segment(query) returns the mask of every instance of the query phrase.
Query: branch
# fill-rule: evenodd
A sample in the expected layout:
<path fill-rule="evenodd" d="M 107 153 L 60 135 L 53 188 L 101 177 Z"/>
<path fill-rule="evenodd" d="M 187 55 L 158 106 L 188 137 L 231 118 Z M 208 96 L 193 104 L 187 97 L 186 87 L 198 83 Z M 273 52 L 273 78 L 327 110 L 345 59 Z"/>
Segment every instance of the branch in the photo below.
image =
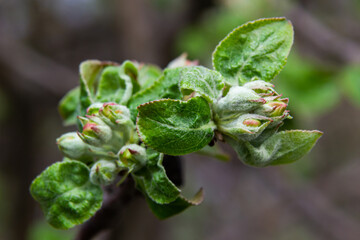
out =
<path fill-rule="evenodd" d="M 8 31 L 4 30 L 6 28 L 0 24 L 0 31 L 1 35 L 0 42 L 0 63 L 10 70 L 15 77 L 12 78 L 13 84 L 18 88 L 19 86 L 29 88 L 35 85 L 42 88 L 56 96 L 61 96 L 72 88 L 76 86 L 78 78 L 77 74 L 64 66 L 59 64 L 52 60 L 40 54 L 27 46 L 18 39 L 12 36 Z"/>
<path fill-rule="evenodd" d="M 360 62 L 360 46 L 354 42 L 337 34 L 337 33 L 328 28 L 314 17 L 308 12 L 303 8 L 299 6 L 294 9 L 290 14 L 290 19 L 293 21 L 296 33 L 299 36 L 314 46 L 316 50 L 320 51 L 324 57 L 328 58 L 330 57 L 338 61 L 346 63 L 351 62 Z"/>
<path fill-rule="evenodd" d="M 88 240 L 94 237 L 103 230 L 110 229 L 116 225 L 118 225 L 116 220 L 118 219 L 122 212 L 131 201 L 136 195 L 136 191 L 132 177 L 128 177 L 124 183 L 120 187 L 112 186 L 106 194 L 103 205 L 99 211 L 89 220 L 82 225 L 75 239 L 78 240 Z"/>
<path fill-rule="evenodd" d="M 317 231 L 322 233 L 328 239 L 341 240 L 345 239 L 350 240 L 355 240 L 359 239 L 360 233 L 359 223 L 354 219 L 353 219 L 340 210 L 334 207 L 328 200 L 319 190 L 309 186 L 305 189 L 301 190 L 296 190 L 291 185 L 287 179 L 274 169 L 269 170 L 267 169 L 264 174 L 258 174 L 261 176 L 263 184 L 264 184 L 277 195 L 281 197 L 284 201 L 286 206 L 297 212 L 305 218 L 307 223 Z"/>

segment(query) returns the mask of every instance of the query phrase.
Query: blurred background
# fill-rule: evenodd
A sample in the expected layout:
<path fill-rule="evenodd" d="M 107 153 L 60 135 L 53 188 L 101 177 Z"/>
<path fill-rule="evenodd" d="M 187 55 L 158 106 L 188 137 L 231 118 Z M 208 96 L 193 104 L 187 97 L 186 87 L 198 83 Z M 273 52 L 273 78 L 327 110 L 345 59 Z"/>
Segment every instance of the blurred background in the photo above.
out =
<path fill-rule="evenodd" d="M 125 210 L 116 227 L 101 233 L 95 239 L 119 239 L 196 240 L 200 239 L 217 240 L 221 239 L 268 240 L 360 240 L 360 0 L 354 0 L 112 0 L 0 0 L 0 240 L 73 240 L 79 228 L 68 231 L 55 230 L 46 223 L 39 206 L 31 197 L 28 190 L 31 182 L 45 167 L 62 159 L 54 140 L 63 133 L 73 129 L 63 126 L 57 110 L 57 103 L 66 92 L 78 84 L 78 64 L 85 59 L 111 60 L 121 62 L 127 59 L 155 63 L 164 68 L 168 62 L 182 53 L 187 52 L 190 59 L 198 59 L 201 65 L 211 66 L 211 54 L 216 45 L 231 30 L 247 21 L 265 17 L 285 16 L 292 21 L 295 29 L 295 43 L 285 68 L 274 81 L 277 91 L 290 98 L 289 108 L 294 119 L 288 120 L 284 128 L 319 129 L 325 133 L 309 156 L 291 165 L 258 169 L 245 166 L 238 160 L 231 149 L 225 147 L 225 151 L 232 155 L 232 160 L 226 163 L 196 155 L 187 156 L 183 159 L 184 181 L 184 193 L 189 196 L 202 186 L 205 190 L 205 200 L 200 206 L 191 208 L 179 215 L 165 221 L 155 219 L 142 198 L 135 199 Z"/>

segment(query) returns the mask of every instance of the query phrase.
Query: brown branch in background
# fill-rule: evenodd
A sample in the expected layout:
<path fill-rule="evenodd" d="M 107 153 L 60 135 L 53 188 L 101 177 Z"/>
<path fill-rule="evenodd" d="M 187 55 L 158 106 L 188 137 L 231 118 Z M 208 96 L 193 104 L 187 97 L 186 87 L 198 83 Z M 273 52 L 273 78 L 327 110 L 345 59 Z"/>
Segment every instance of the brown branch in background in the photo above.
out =
<path fill-rule="evenodd" d="M 322 195 L 321 191 L 308 185 L 305 189 L 295 189 L 281 173 L 275 169 L 265 169 L 263 174 L 259 174 L 267 188 L 274 192 L 278 196 L 281 198 L 284 203 L 283 206 L 289 208 L 305 218 L 305 222 L 318 233 L 322 233 L 327 239 L 340 240 L 358 240 L 360 235 L 360 223 L 343 212 L 333 205 L 326 197 Z"/>
<path fill-rule="evenodd" d="M 312 15 L 302 7 L 298 6 L 299 7 L 294 8 L 289 15 L 290 18 L 294 25 L 296 36 L 299 42 L 303 40 L 308 42 L 312 46 L 312 50 L 317 51 L 323 57 L 325 61 L 329 60 L 328 58 L 332 59 L 336 62 L 347 63 L 360 62 L 360 46 L 351 40 L 339 35 L 335 32 L 328 28 Z"/>
<path fill-rule="evenodd" d="M 59 97 L 63 95 L 72 88 L 76 86 L 78 79 L 76 72 L 72 71 L 49 58 L 35 51 L 14 37 L 9 32 L 5 32 L 4 27 L 0 26 L 0 31 L 1 35 L 0 42 L 0 64 L 4 66 L 13 73 L 16 77 L 12 78 L 14 87 L 19 88 L 33 88 L 35 85 L 52 94 Z"/>
<path fill-rule="evenodd" d="M 120 187 L 112 186 L 110 191 L 106 191 L 103 204 L 100 210 L 89 220 L 82 225 L 75 239 L 78 240 L 89 240 L 91 239 L 101 232 L 105 230 L 110 229 L 115 226 L 119 226 L 121 224 L 116 220 L 121 219 L 121 214 L 127 206 L 136 195 L 137 192 L 135 188 L 133 179 L 129 176 L 124 183 Z"/>

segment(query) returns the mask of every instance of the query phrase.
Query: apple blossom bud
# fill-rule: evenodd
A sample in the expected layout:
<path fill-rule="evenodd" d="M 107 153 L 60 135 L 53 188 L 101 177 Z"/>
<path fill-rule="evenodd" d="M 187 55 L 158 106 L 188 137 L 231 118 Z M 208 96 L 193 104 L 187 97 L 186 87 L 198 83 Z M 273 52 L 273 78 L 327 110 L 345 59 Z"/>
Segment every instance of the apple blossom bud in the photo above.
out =
<path fill-rule="evenodd" d="M 58 138 L 57 139 L 57 143 L 58 147 L 63 154 L 68 158 L 82 161 L 87 162 L 91 161 L 92 157 L 91 158 L 91 153 L 89 150 L 89 146 L 80 139 L 76 132 L 71 132 L 64 134 Z"/>
<path fill-rule="evenodd" d="M 112 183 L 115 179 L 118 172 L 118 169 L 116 164 L 115 161 L 105 160 L 98 160 L 92 167 L 90 173 L 90 180 L 93 184 L 100 185 L 108 185 Z"/>
<path fill-rule="evenodd" d="M 108 142 L 112 137 L 112 133 L 111 128 L 102 121 L 99 117 L 95 116 L 87 116 L 87 118 L 79 118 L 82 123 L 84 124 L 82 133 L 78 132 L 79 137 L 86 143 L 95 146 L 100 146 Z"/>
<path fill-rule="evenodd" d="M 122 147 L 119 153 L 120 162 L 125 166 L 129 168 L 138 167 L 144 166 L 147 158 L 147 157 L 145 148 L 142 147 L 136 144 L 130 144 Z"/>

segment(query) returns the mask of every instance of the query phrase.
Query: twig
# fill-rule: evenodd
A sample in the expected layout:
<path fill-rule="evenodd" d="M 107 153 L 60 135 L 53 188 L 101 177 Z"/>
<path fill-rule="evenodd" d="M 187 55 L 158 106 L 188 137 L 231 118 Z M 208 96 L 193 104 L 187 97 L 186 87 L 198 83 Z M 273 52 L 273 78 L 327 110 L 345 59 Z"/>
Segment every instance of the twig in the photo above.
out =
<path fill-rule="evenodd" d="M 290 14 L 290 18 L 294 25 L 297 37 L 299 36 L 314 46 L 316 50 L 319 50 L 324 56 L 328 58 L 330 57 L 338 61 L 346 63 L 351 62 L 360 62 L 360 46 L 354 42 L 347 38 L 343 37 L 339 35 L 335 32 L 328 28 L 303 8 L 298 5 Z"/>
<path fill-rule="evenodd" d="M 315 232 L 320 232 L 327 237 L 325 239 L 344 240 L 342 239 L 351 240 L 355 240 L 359 239 L 360 233 L 359 223 L 343 212 L 335 207 L 323 196 L 319 190 L 309 186 L 305 189 L 300 190 L 296 190 L 289 184 L 287 179 L 274 169 L 266 169 L 264 174 L 259 174 L 263 181 L 262 181 L 270 190 L 274 191 L 276 195 L 280 196 L 285 203 L 284 206 L 286 206 L 297 212 L 305 218 L 307 223 L 317 231 Z"/>
<path fill-rule="evenodd" d="M 78 240 L 90 240 L 103 230 L 110 229 L 117 223 L 116 219 L 121 215 L 121 213 L 136 195 L 136 191 L 133 180 L 130 176 L 120 187 L 115 187 L 110 190 L 115 192 L 108 193 L 104 201 L 102 208 L 88 221 L 83 224 L 80 229 L 75 239 Z"/>

